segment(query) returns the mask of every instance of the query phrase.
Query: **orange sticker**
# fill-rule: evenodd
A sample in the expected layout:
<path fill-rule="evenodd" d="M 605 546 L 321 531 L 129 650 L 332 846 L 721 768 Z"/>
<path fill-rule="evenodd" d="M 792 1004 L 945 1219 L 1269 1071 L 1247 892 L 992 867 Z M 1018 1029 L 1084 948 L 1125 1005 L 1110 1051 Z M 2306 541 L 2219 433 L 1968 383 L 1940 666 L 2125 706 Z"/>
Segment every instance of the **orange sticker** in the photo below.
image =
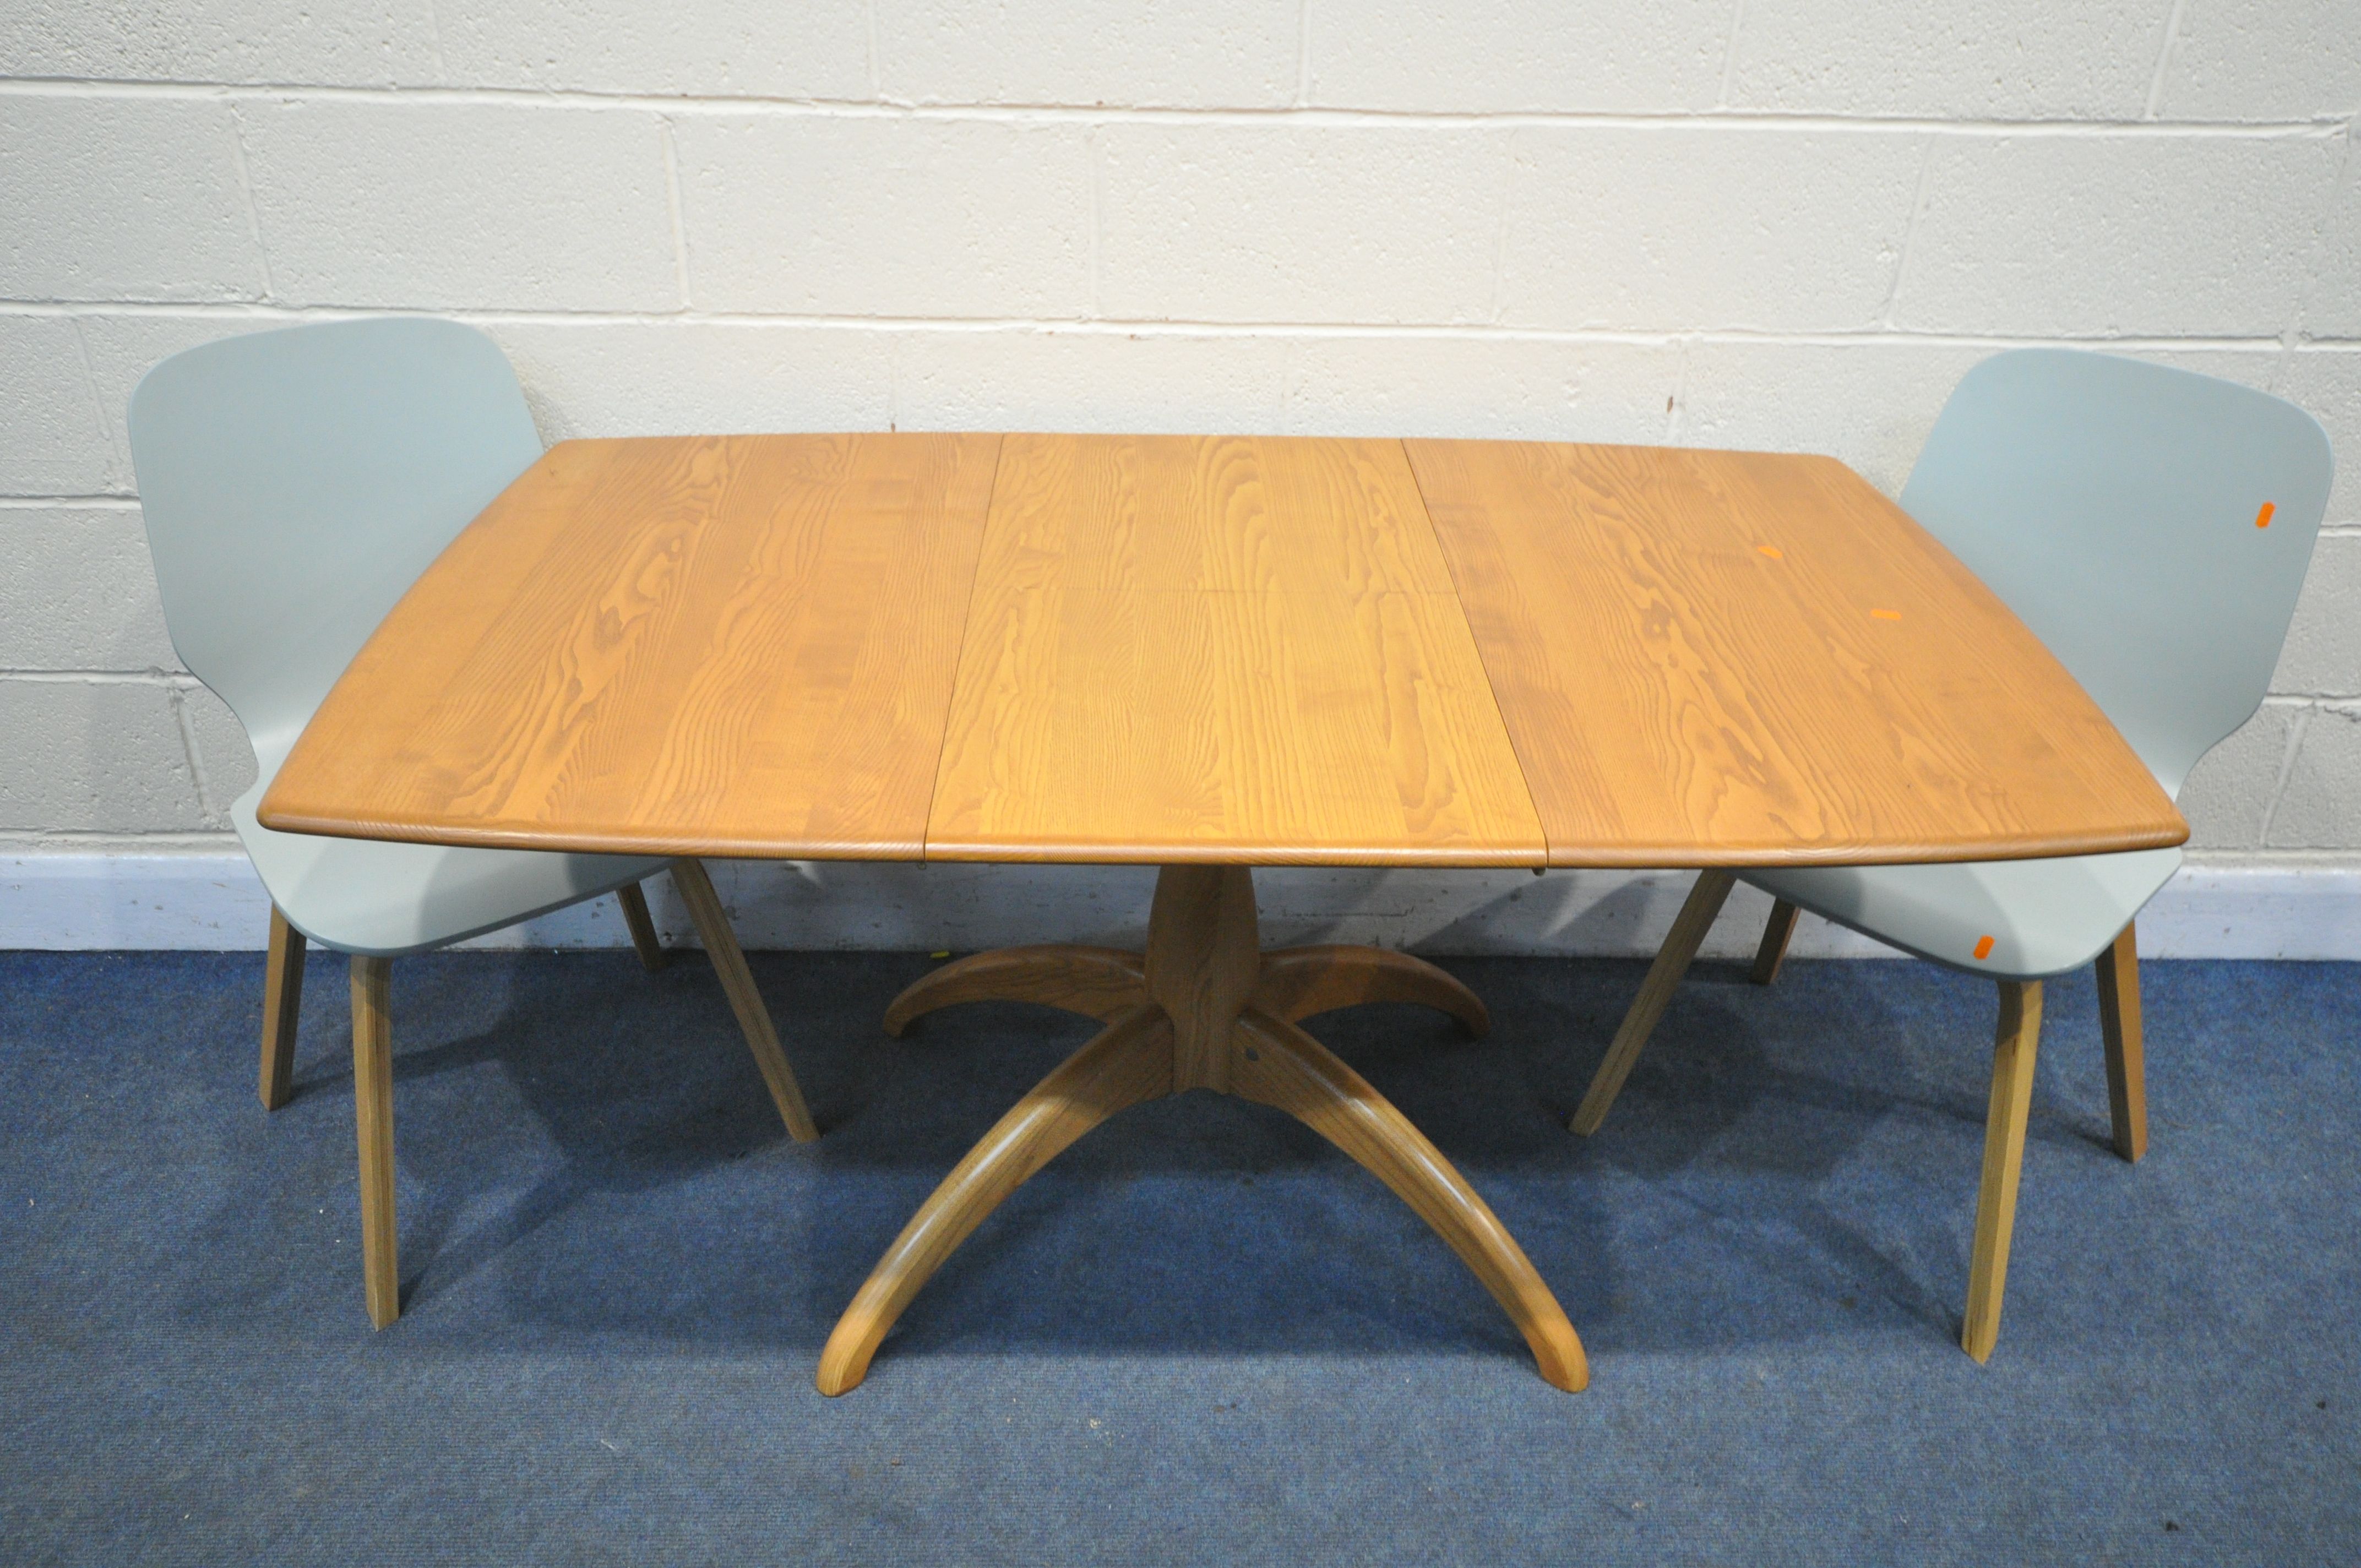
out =
<path fill-rule="evenodd" d="M 2268 528 L 2275 511 L 2275 503 L 2266 502 L 2261 507 L 2256 520 L 2256 526 L 2259 529 Z"/>
<path fill-rule="evenodd" d="M 1894 620 L 1898 620 L 1902 618 L 1900 612 L 1892 609 L 1873 609 L 1869 612 L 1872 618 Z"/>
<path fill-rule="evenodd" d="M 1979 939 L 1973 950 L 1973 956 L 1980 960 L 1988 959 L 1995 945 L 1994 938 L 1989 935 L 1982 935 Z"/>
<path fill-rule="evenodd" d="M 1774 560 L 1783 558 L 1783 553 L 1775 547 L 1766 544 L 1756 546 L 1759 552 Z"/>

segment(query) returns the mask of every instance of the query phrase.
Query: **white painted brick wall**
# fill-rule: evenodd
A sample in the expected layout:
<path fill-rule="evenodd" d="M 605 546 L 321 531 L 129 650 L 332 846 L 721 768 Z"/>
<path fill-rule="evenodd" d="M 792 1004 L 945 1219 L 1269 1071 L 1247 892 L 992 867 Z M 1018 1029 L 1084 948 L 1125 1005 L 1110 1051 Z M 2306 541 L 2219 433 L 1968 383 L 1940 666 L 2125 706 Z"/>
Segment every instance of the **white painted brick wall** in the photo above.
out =
<path fill-rule="evenodd" d="M 243 111 L 257 225 L 269 253 L 274 298 L 291 305 L 628 312 L 665 312 L 680 304 L 661 122 L 652 114 L 505 102 L 412 104 L 302 97 L 254 104 Z"/>
<path fill-rule="evenodd" d="M 326 4 L 297 4 L 283 0 L 216 0 L 198 5 L 181 0 L 61 0 L 55 4 L 14 4 L 0 13 L 0 72 L 28 78 L 240 83 L 297 82 L 367 86 L 422 85 L 434 81 L 438 68 L 430 0 L 332 0 Z"/>
<path fill-rule="evenodd" d="M 1739 16 L 1729 60 L 1728 103 L 1733 107 L 1795 113 L 1953 118 L 2134 120 L 2144 111 L 2171 9 L 2139 0 L 1982 0 L 1971 5 L 1863 5 L 1852 0 L 1747 0 Z"/>
<path fill-rule="evenodd" d="M 0 557 L 9 567 L 0 577 L 0 671 L 177 671 L 181 666 L 169 640 L 144 528 L 137 511 L 130 507 L 79 505 L 0 509 Z"/>
<path fill-rule="evenodd" d="M 17 833 L 57 831 L 189 832 L 209 827 L 179 716 L 180 691 L 165 684 L 70 677 L 18 677 L 0 682 L 0 730 L 11 742 L 0 748 L 0 831 Z"/>
<path fill-rule="evenodd" d="M 79 324 L 74 318 L 53 314 L 0 313 L 0 493 L 26 496 L 106 495 L 123 489 L 129 466 L 118 464 L 109 435 L 109 421 L 94 390 Z"/>
<path fill-rule="evenodd" d="M 900 317 L 1080 317 L 1088 312 L 1091 277 L 1091 152 L 1086 126 L 889 117 L 702 116 L 684 118 L 676 129 L 690 296 L 700 309 L 732 313 Z"/>
<path fill-rule="evenodd" d="M 233 111 L 225 102 L 182 99 L 111 100 L 38 94 L 0 100 L 0 291 L 10 299 L 80 301 L 252 301 L 264 293 L 263 267 L 243 192 Z"/>
<path fill-rule="evenodd" d="M 1722 0 L 1664 0 L 1650 5 L 1575 5 L 1560 0 L 1322 0 L 1306 9 L 1305 102 L 1323 107 L 1462 114 L 1534 113 L 1686 113 L 1711 109 L 1716 104 L 1725 70 L 1732 8 Z"/>
<path fill-rule="evenodd" d="M 2184 141 L 2154 135 L 1942 137 L 1927 171 L 1926 203 L 1912 234 L 1893 320 L 1899 326 L 1939 332 L 2066 336 L 2275 336 L 2292 323 L 2307 262 L 2312 259 L 2348 141 L 2303 132 L 2283 137 L 2216 137 Z"/>
<path fill-rule="evenodd" d="M 2348 116 L 2361 93 L 2361 30 L 2350 0 L 2185 0 L 2165 63 L 2158 71 L 2155 103 L 2166 116 L 2244 121 Z"/>
<path fill-rule="evenodd" d="M 1927 139 L 1924 134 L 1661 126 L 1645 127 L 1529 127 L 1515 134 L 1516 168 L 1501 243 L 1499 320 L 1517 325 L 1655 332 L 1676 321 L 1691 328 L 1772 332 L 1856 331 L 1878 325 L 1900 259 Z"/>
<path fill-rule="evenodd" d="M 646 0 L 434 0 L 445 82 L 456 85 L 607 93 L 743 95 L 830 100 L 867 99 L 873 93 L 867 9 L 862 5 L 798 5 L 791 8 L 748 0 L 734 4 L 653 4 Z"/>
<path fill-rule="evenodd" d="M 545 435 L 805 428 L 1241 429 L 1664 441 L 1832 452 L 1896 490 L 1951 384 L 1982 356 L 2021 342 L 2092 343 L 2271 389 L 2315 411 L 2345 457 L 2313 574 L 2266 709 L 2193 774 L 2184 798 L 2199 855 L 2224 864 L 2361 866 L 2361 0 L 1896 1 L 1159 0 L 1125 8 L 1027 0 L 16 0 L 0 10 L 0 850 L 213 845 L 252 765 L 235 719 L 172 660 L 140 533 L 122 410 L 148 365 L 212 337 L 350 312 L 432 311 L 482 323 L 512 356 Z"/>
<path fill-rule="evenodd" d="M 1097 309 L 1116 319 L 1270 323 L 1478 323 L 1493 316 L 1495 260 L 1491 237 L 1499 225 L 1507 179 L 1506 132 L 1370 125 L 1150 124 L 1108 126 L 1099 136 Z"/>
<path fill-rule="evenodd" d="M 932 104 L 1049 104 L 1273 108 L 1291 104 L 1298 87 L 1301 7 L 1297 0 L 1210 0 L 1195 5 L 1159 0 L 1126 5 L 1010 4 L 1003 0 L 875 0 L 881 87 L 890 99 Z"/>

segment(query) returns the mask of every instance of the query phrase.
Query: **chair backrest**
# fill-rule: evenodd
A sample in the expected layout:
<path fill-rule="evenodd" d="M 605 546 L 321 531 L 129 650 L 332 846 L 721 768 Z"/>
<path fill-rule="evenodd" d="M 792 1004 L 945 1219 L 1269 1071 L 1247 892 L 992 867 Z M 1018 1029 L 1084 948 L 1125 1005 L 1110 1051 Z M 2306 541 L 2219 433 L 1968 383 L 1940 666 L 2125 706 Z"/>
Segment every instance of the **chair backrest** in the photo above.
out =
<path fill-rule="evenodd" d="M 2029 349 L 2001 353 L 1971 369 L 1948 400 L 1900 499 L 1902 506 L 1992 587 L 2046 644 L 2103 709 L 2169 794 L 2177 795 L 2193 763 L 2257 710 L 2280 652 L 2330 491 L 2332 459 L 2326 437 L 2314 419 L 2282 400 L 2211 377 L 2079 350 Z"/>
<path fill-rule="evenodd" d="M 178 354 L 151 368 L 132 395 L 128 418 L 131 449 L 169 630 L 182 663 L 233 707 L 270 769 L 379 622 L 454 536 L 541 454 L 539 438 L 506 356 L 478 330 L 429 318 L 320 323 L 228 338 Z"/>

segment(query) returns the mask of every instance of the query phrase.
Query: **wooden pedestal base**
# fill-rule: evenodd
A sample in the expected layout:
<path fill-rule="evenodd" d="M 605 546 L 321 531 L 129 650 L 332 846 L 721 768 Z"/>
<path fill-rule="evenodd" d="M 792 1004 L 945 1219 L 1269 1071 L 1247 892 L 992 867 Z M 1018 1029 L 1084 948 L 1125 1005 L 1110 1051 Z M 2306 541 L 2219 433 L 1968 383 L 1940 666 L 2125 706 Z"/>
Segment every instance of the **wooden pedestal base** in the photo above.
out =
<path fill-rule="evenodd" d="M 1486 1008 L 1464 985 L 1422 960 L 1378 949 L 1335 946 L 1259 951 L 1251 872 L 1244 867 L 1170 866 L 1159 873 L 1145 955 L 1090 947 L 1036 947 L 981 954 L 933 971 L 889 1006 L 885 1027 L 897 1036 L 919 1014 L 953 1003 L 992 998 L 1038 1001 L 1102 1019 L 1108 1026 L 1022 1099 L 953 1169 L 880 1260 L 830 1336 L 817 1370 L 818 1390 L 832 1397 L 859 1385 L 887 1331 L 930 1277 L 997 1203 L 1090 1128 L 1132 1104 L 1193 1089 L 1235 1094 L 1294 1114 L 1379 1178 L 1434 1229 L 1490 1290 L 1527 1338 L 1545 1381 L 1572 1392 L 1587 1386 L 1587 1358 L 1572 1325 L 1514 1239 L 1442 1155 L 1400 1112 L 1292 1021 L 1331 1008 L 1369 1001 L 1415 1001 L 1451 1013 L 1478 1035 L 1489 1027 Z"/>

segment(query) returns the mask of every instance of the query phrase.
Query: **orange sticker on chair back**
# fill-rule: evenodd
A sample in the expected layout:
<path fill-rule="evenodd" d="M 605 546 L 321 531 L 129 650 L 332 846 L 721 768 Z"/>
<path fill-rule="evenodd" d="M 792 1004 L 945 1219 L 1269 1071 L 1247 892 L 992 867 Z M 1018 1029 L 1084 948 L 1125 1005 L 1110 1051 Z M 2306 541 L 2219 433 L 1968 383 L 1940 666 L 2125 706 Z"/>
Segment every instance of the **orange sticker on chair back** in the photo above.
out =
<path fill-rule="evenodd" d="M 1973 956 L 1980 960 L 1988 959 L 1995 945 L 1994 938 L 1990 935 L 1984 935 L 1980 937 L 1973 949 Z"/>
<path fill-rule="evenodd" d="M 2255 526 L 2258 529 L 2268 528 L 2275 511 L 2275 503 L 2264 502 L 2257 515 Z"/>

